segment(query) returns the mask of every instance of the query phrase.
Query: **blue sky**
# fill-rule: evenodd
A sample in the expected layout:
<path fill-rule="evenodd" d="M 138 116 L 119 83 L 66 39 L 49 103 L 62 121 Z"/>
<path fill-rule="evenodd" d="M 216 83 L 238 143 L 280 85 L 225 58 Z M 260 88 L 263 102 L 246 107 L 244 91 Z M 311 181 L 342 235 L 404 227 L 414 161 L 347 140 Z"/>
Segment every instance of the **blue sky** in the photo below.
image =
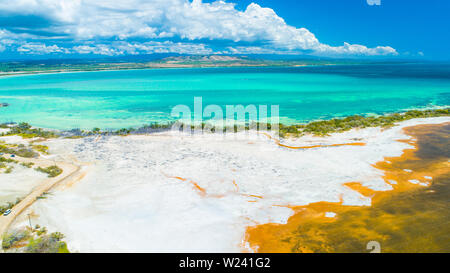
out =
<path fill-rule="evenodd" d="M 368 46 L 375 46 L 379 44 L 389 45 L 404 54 L 408 53 L 412 55 L 423 52 L 427 58 L 450 60 L 450 1 L 446 0 L 381 0 L 381 5 L 368 5 L 366 1 L 354 0 L 344 0 L 340 1 L 332 0 L 261 0 L 256 2 L 264 6 L 269 6 L 275 9 L 279 15 L 285 19 L 288 24 L 299 26 L 306 26 L 311 32 L 315 33 L 318 39 L 325 43 L 332 44 L 340 44 L 344 42 L 364 44 Z M 238 8 L 242 8 L 254 1 L 242 0 L 238 2 Z"/>
<path fill-rule="evenodd" d="M 421 58 L 441 60 L 450 60 L 450 20 L 446 18 L 450 12 L 450 0 L 380 0 L 381 5 L 369 5 L 366 0 L 229 0 L 225 1 L 151 0 L 0 0 L 0 59 L 12 58 L 74 56 L 115 56 L 160 53 L 203 54 L 263 54 L 308 55 L 332 57 L 371 58 Z"/>

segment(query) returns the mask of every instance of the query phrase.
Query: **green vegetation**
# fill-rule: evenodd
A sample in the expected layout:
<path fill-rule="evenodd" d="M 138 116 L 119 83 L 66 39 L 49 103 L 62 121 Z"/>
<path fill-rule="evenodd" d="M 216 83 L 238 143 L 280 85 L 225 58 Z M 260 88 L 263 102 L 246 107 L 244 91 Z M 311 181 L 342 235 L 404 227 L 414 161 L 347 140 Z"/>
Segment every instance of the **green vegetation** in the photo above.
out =
<path fill-rule="evenodd" d="M 48 174 L 48 177 L 52 178 L 57 176 L 61 174 L 63 171 L 62 169 L 55 165 L 54 166 L 50 166 L 46 168 L 38 167 L 34 170 Z"/>
<path fill-rule="evenodd" d="M 44 154 L 48 155 L 49 154 L 48 151 L 49 147 L 44 145 L 32 145 L 32 148 L 37 151 Z"/>
<path fill-rule="evenodd" d="M 357 128 L 380 127 L 384 128 L 393 126 L 395 123 L 415 118 L 421 118 L 445 116 L 449 116 L 450 107 L 445 109 L 423 110 L 413 110 L 402 113 L 397 113 L 379 116 L 366 116 L 356 115 L 343 118 L 335 118 L 330 120 L 316 121 L 305 124 L 299 124 L 289 125 L 279 124 L 280 137 L 298 137 L 307 134 L 311 134 L 319 136 L 326 136 L 332 133 L 342 132 Z M 94 135 L 118 135 L 123 136 L 131 134 L 143 134 L 167 130 L 171 129 L 175 123 L 182 130 L 189 127 L 192 132 L 200 128 L 207 130 L 213 133 L 218 129 L 207 123 L 196 126 L 189 124 L 185 124 L 178 122 L 167 122 L 165 123 L 152 123 L 139 128 L 124 128 L 117 130 L 111 130 L 103 131 L 97 127 L 91 131 L 75 129 L 64 133 L 63 136 L 68 139 L 76 139 Z M 26 123 L 20 123 L 17 127 L 12 127 L 10 132 L 1 135 L 20 135 L 23 137 L 38 137 L 47 138 L 61 136 L 53 132 L 45 131 L 41 129 L 31 129 L 30 125 Z M 223 132 L 236 132 L 253 128 L 257 128 L 260 130 L 271 130 L 271 124 L 266 124 L 258 122 L 252 122 L 242 126 L 235 125 L 231 127 L 222 128 Z M 17 151 L 9 149 L 0 143 L 0 152 L 7 153 L 11 153 L 25 157 L 36 157 L 37 153 L 23 147 Z M 31 147 L 42 153 L 48 153 L 48 147 L 43 145 L 34 145 Z"/>
<path fill-rule="evenodd" d="M 0 153 L 11 154 L 22 157 L 27 158 L 33 158 L 38 156 L 39 154 L 35 152 L 30 148 L 28 148 L 21 144 L 20 145 L 12 144 L 8 144 L 0 143 Z"/>
<path fill-rule="evenodd" d="M 124 135 L 122 136 L 129 135 L 133 130 L 133 128 L 128 129 L 124 128 L 121 129 L 116 131 L 115 130 L 115 134 L 120 135 Z"/>
<path fill-rule="evenodd" d="M 14 248 L 18 249 L 20 252 L 31 253 L 69 253 L 66 242 L 62 241 L 64 239 L 64 235 L 59 232 L 54 232 L 47 235 L 47 228 L 36 225 L 34 229 L 29 228 L 25 230 L 21 230 L 10 233 L 5 234 L 3 237 L 2 249 L 7 250 L 11 250 Z"/>
<path fill-rule="evenodd" d="M 11 233 L 5 233 L 3 237 L 2 246 L 3 250 L 7 250 L 11 248 L 19 243 L 27 240 L 31 238 L 31 233 L 27 230 L 22 230 Z"/>
<path fill-rule="evenodd" d="M 71 136 L 63 137 L 66 139 L 79 139 L 84 138 L 84 136 L 78 135 L 75 135 Z"/>
<path fill-rule="evenodd" d="M 5 133 L 0 134 L 0 136 L 18 135 L 24 138 L 33 138 L 37 137 L 46 138 L 55 138 L 60 136 L 56 133 L 51 131 L 47 131 L 40 128 L 32 128 L 30 124 L 23 122 L 16 125 L 18 126 L 7 127 L 5 128 L 10 128 L 10 131 Z"/>
<path fill-rule="evenodd" d="M 8 166 L 10 167 L 7 167 L 4 173 L 8 174 L 11 173 L 14 168 L 13 166 Z"/>
<path fill-rule="evenodd" d="M 43 193 L 35 199 L 39 200 L 42 199 L 46 199 L 47 197 L 48 194 L 49 196 L 49 192 L 45 192 Z"/>
<path fill-rule="evenodd" d="M 38 157 L 38 154 L 31 149 L 21 148 L 20 149 L 15 151 L 14 154 L 21 157 L 28 158 L 34 158 Z"/>
<path fill-rule="evenodd" d="M 34 167 L 34 163 L 33 162 L 29 162 L 27 163 L 23 162 L 19 164 L 21 165 L 28 168 L 32 168 L 33 165 Z"/>
<path fill-rule="evenodd" d="M 5 172 L 3 173 L 11 173 L 13 169 L 13 166 L 9 166 L 5 163 L 13 163 L 17 164 L 19 162 L 15 160 L 10 158 L 5 158 L 2 156 L 0 156 L 0 169 L 5 169 Z"/>
<path fill-rule="evenodd" d="M 11 62 L 12 63 L 0 63 L 0 72 L 4 75 L 31 74 L 48 73 L 67 72 L 90 71 L 118 70 L 129 69 L 142 69 L 151 68 L 155 66 L 148 63 L 99 63 L 92 61 L 94 62 L 78 63 L 58 63 L 60 64 L 51 63 L 46 64 L 38 63 L 40 64 Z"/>
<path fill-rule="evenodd" d="M 9 202 L 5 205 L 0 206 L 0 214 L 3 214 L 6 210 L 11 209 L 17 204 L 23 200 L 21 198 L 17 198 L 15 202 Z"/>
<path fill-rule="evenodd" d="M 36 151 L 40 152 L 44 154 L 48 154 L 48 147 L 44 145 L 31 145 L 28 147 L 22 144 L 16 145 L 18 144 L 7 144 L 4 142 L 0 141 L 0 153 L 12 154 L 18 156 L 26 158 L 35 158 L 39 156 L 39 155 Z"/>
<path fill-rule="evenodd" d="M 26 148 L 24 145 L 8 144 L 0 141 L 0 153 L 3 153 L 15 155 L 26 158 L 33 158 L 38 156 L 39 154 L 34 151 L 30 148 Z M 5 169 L 4 173 L 11 173 L 14 168 L 13 166 L 8 166 L 7 163 L 19 164 L 19 161 L 12 158 L 7 158 L 3 156 L 0 156 L 0 169 Z M 31 169 L 34 164 L 33 162 L 21 162 L 20 165 Z M 45 146 L 41 145 L 34 145 L 39 147 L 36 147 L 42 151 L 46 151 Z"/>
<path fill-rule="evenodd" d="M 31 239 L 26 247 L 24 252 L 29 253 L 69 253 L 69 251 L 67 247 L 67 244 L 59 239 L 60 235 L 54 235 L 54 233 L 51 234 L 42 236 L 36 239 Z"/>
<path fill-rule="evenodd" d="M 35 229 L 36 234 L 39 236 L 40 236 L 47 233 L 47 231 L 46 227 L 41 227 L 43 228 Z"/>
<path fill-rule="evenodd" d="M 10 154 L 26 158 L 34 158 L 39 156 L 39 154 L 33 150 L 33 148 L 44 154 L 48 154 L 48 147 L 44 145 L 32 145 L 28 148 L 22 144 L 7 144 L 4 142 L 0 141 L 0 153 Z M 11 173 L 14 168 L 13 166 L 8 166 L 7 163 L 19 164 L 19 161 L 12 158 L 5 158 L 4 156 L 0 156 L 0 169 L 5 169 L 4 173 Z M 56 177 L 62 173 L 62 169 L 56 166 L 51 166 L 46 168 L 38 167 L 34 170 L 41 172 L 48 174 L 48 177 Z M 20 165 L 28 168 L 32 168 L 35 164 L 32 162 L 21 162 Z"/>
<path fill-rule="evenodd" d="M 402 113 L 397 113 L 380 116 L 374 116 L 366 117 L 358 115 L 351 116 L 344 118 L 337 118 L 329 120 L 317 121 L 311 122 L 307 124 L 301 124 L 289 125 L 279 124 L 280 137 L 298 137 L 307 134 L 312 134 L 318 136 L 326 136 L 332 133 L 342 132 L 357 128 L 378 127 L 392 127 L 395 123 L 415 118 L 421 118 L 445 116 L 449 116 L 450 107 L 445 109 L 425 110 L 413 110 Z M 103 131 L 99 128 L 95 128 L 91 131 L 86 131 L 78 130 L 75 135 L 65 138 L 80 138 L 85 136 L 98 135 L 118 135 L 141 134 L 149 133 L 157 131 L 169 130 L 175 123 L 182 130 L 187 127 L 192 131 L 199 129 L 206 130 L 213 133 L 218 129 L 207 123 L 203 123 L 197 126 L 176 122 L 169 122 L 167 123 L 154 123 L 138 128 L 124 128 L 114 131 Z M 222 128 L 223 132 L 235 132 L 257 128 L 260 130 L 271 130 L 271 123 L 266 124 L 258 122 L 253 122 L 244 126 L 235 125 L 231 127 Z"/>
<path fill-rule="evenodd" d="M 10 158 L 5 158 L 0 156 L 0 163 L 18 163 L 18 161 Z"/>
<path fill-rule="evenodd" d="M 357 128 L 377 127 L 381 127 L 385 128 L 394 126 L 395 123 L 416 118 L 423 118 L 445 116 L 449 116 L 450 107 L 445 109 L 427 110 L 414 110 L 408 111 L 402 114 L 398 113 L 374 117 L 365 117 L 358 115 L 351 116 L 341 119 L 335 119 L 311 122 L 305 125 L 294 125 L 288 126 L 280 125 L 280 135 L 284 136 L 291 135 L 298 136 L 307 133 L 320 136 L 325 136 L 337 132 L 342 132 Z"/>

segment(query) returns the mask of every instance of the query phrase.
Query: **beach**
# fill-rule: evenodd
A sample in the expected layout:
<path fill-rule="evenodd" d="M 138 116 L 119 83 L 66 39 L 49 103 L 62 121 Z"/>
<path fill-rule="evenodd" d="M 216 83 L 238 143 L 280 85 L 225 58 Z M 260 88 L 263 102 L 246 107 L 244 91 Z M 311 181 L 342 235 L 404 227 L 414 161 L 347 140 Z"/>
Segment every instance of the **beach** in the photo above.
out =
<path fill-rule="evenodd" d="M 413 148 L 413 144 L 406 142 L 412 138 L 404 132 L 403 128 L 424 124 L 443 124 L 450 121 L 448 117 L 406 120 L 391 128 L 376 128 L 355 129 L 325 137 L 307 135 L 300 138 L 288 138 L 281 141 L 284 146 L 266 135 L 253 132 L 232 134 L 224 136 L 219 134 L 187 135 L 177 132 L 168 132 L 145 135 L 117 136 L 95 136 L 76 139 L 57 138 L 43 142 L 49 149 L 51 156 L 61 161 L 90 163 L 89 167 L 80 179 L 56 185 L 45 199 L 38 200 L 17 217 L 10 229 L 25 227 L 30 223 L 27 215 L 31 215 L 31 222 L 65 234 L 65 239 L 71 252 L 251 252 L 258 251 L 258 247 L 246 241 L 247 228 L 270 223 L 285 224 L 296 213 L 293 208 L 319 202 L 340 203 L 344 206 L 368 207 L 372 205 L 371 197 L 344 185 L 350 182 L 358 182 L 366 188 L 375 191 L 392 191 L 394 187 L 383 178 L 385 172 L 374 166 L 388 157 L 399 157 L 407 149 Z M 325 216 L 336 217 L 335 211 L 327 211 Z M 14 178 L 15 172 L 7 174 Z M 423 182 L 431 182 L 425 178 Z"/>

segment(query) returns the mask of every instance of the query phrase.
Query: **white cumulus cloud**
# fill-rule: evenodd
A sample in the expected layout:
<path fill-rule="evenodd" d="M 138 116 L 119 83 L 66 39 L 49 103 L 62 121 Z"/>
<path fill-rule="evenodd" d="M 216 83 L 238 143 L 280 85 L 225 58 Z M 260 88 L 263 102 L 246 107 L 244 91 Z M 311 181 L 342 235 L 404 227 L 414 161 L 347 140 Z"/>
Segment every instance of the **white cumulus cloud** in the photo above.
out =
<path fill-rule="evenodd" d="M 69 39 L 78 44 L 73 51 L 80 53 L 89 53 L 109 55 L 126 54 L 132 52 L 151 52 L 166 51 L 167 46 L 157 44 L 144 44 L 150 42 L 173 41 L 184 41 L 179 44 L 174 43 L 170 46 L 171 50 L 185 53 L 208 52 L 212 51 L 204 43 L 208 40 L 228 41 L 228 44 L 242 42 L 255 45 L 229 47 L 229 52 L 251 52 L 253 48 L 256 52 L 311 52 L 318 55 L 397 55 L 396 50 L 388 46 L 379 46 L 372 48 L 362 45 L 345 43 L 338 46 L 323 44 L 308 29 L 289 25 L 272 9 L 252 3 L 243 11 L 237 9 L 234 3 L 222 1 L 204 3 L 199 0 L 63 0 L 0 0 L 0 10 L 3 14 L 41 17 L 48 21 L 49 25 L 38 29 L 47 31 L 65 39 Z M 126 44 L 106 42 L 112 40 L 130 42 Z M 198 43 L 201 47 L 196 47 L 191 43 L 183 43 L 187 40 Z M 146 40 L 138 45 L 132 42 L 137 39 Z M 44 48 L 40 51 L 58 50 Z"/>
<path fill-rule="evenodd" d="M 69 50 L 60 47 L 56 45 L 51 45 L 47 46 L 46 44 L 40 43 L 25 43 L 17 48 L 17 51 L 22 53 L 39 55 L 55 53 L 69 53 Z"/>
<path fill-rule="evenodd" d="M 82 54 L 93 54 L 113 56 L 127 54 L 132 55 L 144 53 L 144 54 L 157 53 L 167 53 L 190 54 L 211 54 L 215 52 L 204 44 L 190 43 L 176 43 L 169 41 L 162 42 L 154 41 L 146 42 L 142 43 L 136 42 L 131 43 L 122 41 L 119 41 L 108 44 L 82 45 L 71 48 L 71 52 Z"/>

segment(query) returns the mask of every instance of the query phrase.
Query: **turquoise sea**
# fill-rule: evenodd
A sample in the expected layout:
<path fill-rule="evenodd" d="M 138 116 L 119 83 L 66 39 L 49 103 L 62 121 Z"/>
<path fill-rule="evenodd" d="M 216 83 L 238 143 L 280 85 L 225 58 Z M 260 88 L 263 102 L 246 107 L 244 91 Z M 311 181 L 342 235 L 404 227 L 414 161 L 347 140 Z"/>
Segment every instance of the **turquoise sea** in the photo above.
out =
<path fill-rule="evenodd" d="M 280 105 L 280 122 L 293 123 L 359 114 L 365 115 L 390 113 L 409 109 L 446 106 L 450 106 L 450 64 L 397 64 L 351 65 L 304 67 L 255 67 L 128 70 L 118 71 L 66 73 L 0 77 L 0 102 L 10 103 L 9 107 L 0 107 L 0 122 L 28 122 L 36 126 L 59 129 L 69 129 L 76 128 L 91 129 L 96 126 L 105 129 L 114 129 L 126 127 L 135 127 L 154 122 L 161 122 L 172 120 L 170 113 L 173 106 L 184 103 L 193 109 L 194 97 L 203 97 L 203 107 L 210 104 L 224 105 Z"/>

